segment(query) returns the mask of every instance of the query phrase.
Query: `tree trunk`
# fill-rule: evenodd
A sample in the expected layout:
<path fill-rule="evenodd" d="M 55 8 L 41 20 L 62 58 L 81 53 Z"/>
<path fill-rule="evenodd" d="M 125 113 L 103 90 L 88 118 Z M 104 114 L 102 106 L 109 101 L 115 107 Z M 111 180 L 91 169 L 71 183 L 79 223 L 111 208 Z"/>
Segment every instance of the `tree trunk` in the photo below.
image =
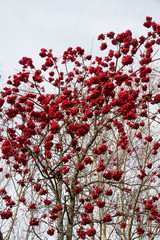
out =
<path fill-rule="evenodd" d="M 74 213 L 75 201 L 75 197 L 71 199 L 69 209 L 69 215 L 67 227 L 67 240 L 71 240 L 72 239 L 73 231 L 73 227 Z"/>
<path fill-rule="evenodd" d="M 60 211 L 58 221 L 58 232 L 59 230 L 58 235 L 58 240 L 64 240 L 63 226 L 63 215 L 62 211 Z"/>

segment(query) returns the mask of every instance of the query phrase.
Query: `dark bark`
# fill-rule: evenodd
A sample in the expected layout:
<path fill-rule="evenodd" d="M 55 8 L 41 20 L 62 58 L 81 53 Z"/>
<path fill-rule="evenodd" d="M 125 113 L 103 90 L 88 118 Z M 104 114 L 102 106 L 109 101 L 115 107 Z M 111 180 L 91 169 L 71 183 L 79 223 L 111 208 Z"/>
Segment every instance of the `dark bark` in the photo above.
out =
<path fill-rule="evenodd" d="M 0 240 L 4 240 L 2 233 L 1 231 L 0 234 Z"/>

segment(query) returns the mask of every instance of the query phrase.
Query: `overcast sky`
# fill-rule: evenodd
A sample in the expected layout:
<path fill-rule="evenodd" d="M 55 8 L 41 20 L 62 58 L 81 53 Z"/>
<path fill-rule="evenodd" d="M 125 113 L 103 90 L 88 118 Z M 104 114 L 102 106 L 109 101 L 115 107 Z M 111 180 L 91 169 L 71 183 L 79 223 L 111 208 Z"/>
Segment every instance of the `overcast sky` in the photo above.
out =
<path fill-rule="evenodd" d="M 132 31 L 136 37 L 145 33 L 146 29 L 142 26 L 146 16 L 151 16 L 156 23 L 160 23 L 160 0 L 106 0 L 24 0 L 0 0 L 0 27 L 1 31 L 0 42 L 0 74 L 6 78 L 6 76 L 16 73 L 16 70 L 20 69 L 18 62 L 23 56 L 31 57 L 33 60 L 38 62 L 39 57 L 38 55 L 41 48 L 53 49 L 56 56 L 60 57 L 65 49 L 66 49 L 70 46 L 74 47 L 79 46 L 85 48 L 87 53 L 89 53 L 91 49 L 93 40 L 93 54 L 96 55 L 97 37 L 100 33 L 106 33 L 112 30 L 118 33 L 128 29 L 132 30 Z"/>

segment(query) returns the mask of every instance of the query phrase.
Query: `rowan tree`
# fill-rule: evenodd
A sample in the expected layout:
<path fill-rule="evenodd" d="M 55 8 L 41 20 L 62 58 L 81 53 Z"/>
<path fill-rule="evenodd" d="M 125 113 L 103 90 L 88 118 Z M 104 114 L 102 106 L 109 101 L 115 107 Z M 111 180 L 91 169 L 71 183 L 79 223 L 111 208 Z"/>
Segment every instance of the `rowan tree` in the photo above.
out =
<path fill-rule="evenodd" d="M 148 29 L 147 35 L 134 38 L 130 29 L 117 35 L 113 32 L 99 35 L 97 40 L 101 41 L 100 48 L 103 54 L 94 58 L 90 55 L 87 55 L 82 47 L 68 48 L 60 59 L 54 56 L 52 50 L 41 49 L 39 54 L 44 62 L 40 68 L 36 68 L 31 58 L 23 57 L 19 62 L 22 66 L 22 70 L 8 79 L 7 85 L 1 92 L 0 102 L 1 122 L 1 157 L 0 166 L 1 186 L 0 190 L 1 204 L 1 239 L 56 239 L 61 240 L 82 239 L 101 240 L 117 239 L 122 240 L 145 239 L 159 239 L 160 233 L 159 185 L 160 171 L 159 159 L 160 137 L 160 106 L 160 92 L 159 71 L 154 62 L 159 60 L 155 54 L 160 44 L 160 25 L 154 22 L 151 17 L 147 17 L 143 25 Z M 112 45 L 112 49 L 108 50 L 108 44 Z"/>

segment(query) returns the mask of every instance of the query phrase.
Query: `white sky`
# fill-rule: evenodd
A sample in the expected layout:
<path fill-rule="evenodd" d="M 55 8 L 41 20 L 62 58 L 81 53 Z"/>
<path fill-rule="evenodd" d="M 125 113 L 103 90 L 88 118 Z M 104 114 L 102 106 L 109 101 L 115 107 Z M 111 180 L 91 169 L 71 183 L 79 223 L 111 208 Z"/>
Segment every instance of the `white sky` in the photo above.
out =
<path fill-rule="evenodd" d="M 146 16 L 151 16 L 156 23 L 160 23 L 160 0 L 86 0 L 5 0 L 0 0 L 0 29 L 1 33 L 0 40 L 0 73 L 3 77 L 3 78 L 13 74 L 20 68 L 18 61 L 24 56 L 30 57 L 38 63 L 39 56 L 38 55 L 41 48 L 53 49 L 56 56 L 60 57 L 64 51 L 70 46 L 72 47 L 81 46 L 89 53 L 91 49 L 93 38 L 93 54 L 96 55 L 97 37 L 100 33 L 106 33 L 112 30 L 118 33 L 130 29 L 137 37 L 145 33 L 146 29 L 142 26 Z"/>

